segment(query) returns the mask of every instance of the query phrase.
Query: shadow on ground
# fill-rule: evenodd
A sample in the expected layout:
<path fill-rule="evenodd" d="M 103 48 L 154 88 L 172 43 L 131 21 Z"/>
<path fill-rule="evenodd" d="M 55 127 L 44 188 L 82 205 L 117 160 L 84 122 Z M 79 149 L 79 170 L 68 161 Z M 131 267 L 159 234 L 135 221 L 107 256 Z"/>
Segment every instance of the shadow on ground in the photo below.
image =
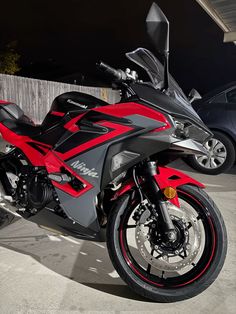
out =
<path fill-rule="evenodd" d="M 20 221 L 6 228 L 7 234 L 13 234 L 14 227 L 22 225 L 23 229 L 27 231 L 27 235 L 26 233 L 20 236 L 3 236 L 3 232 L 1 232 L 0 241 L 1 246 L 19 253 L 29 255 L 44 266 L 57 273 L 79 283 L 94 289 L 110 294 L 128 299 L 147 301 L 136 294 L 123 282 L 115 271 L 109 258 L 107 251 L 106 244 L 80 240 L 75 241 L 72 239 L 66 240 L 63 238 L 52 235 L 48 236 L 40 229 L 30 223 L 24 221 Z M 29 235 L 28 232 L 29 226 L 35 231 L 31 234 L 42 232 L 38 235 Z M 54 241 L 49 240 L 53 238 Z"/>

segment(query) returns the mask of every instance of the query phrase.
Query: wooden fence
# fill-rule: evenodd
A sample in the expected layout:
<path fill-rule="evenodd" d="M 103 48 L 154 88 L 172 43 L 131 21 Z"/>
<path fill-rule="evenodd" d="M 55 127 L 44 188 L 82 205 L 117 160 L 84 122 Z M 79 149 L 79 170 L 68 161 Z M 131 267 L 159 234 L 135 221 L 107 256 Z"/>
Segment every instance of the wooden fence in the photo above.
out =
<path fill-rule="evenodd" d="M 37 123 L 43 120 L 49 109 L 54 98 L 59 95 L 65 92 L 72 91 L 77 91 L 86 93 L 109 102 L 110 103 L 114 103 L 118 101 L 119 97 L 119 93 L 110 89 L 102 88 L 88 87 L 68 84 L 27 78 L 15 76 L 0 74 L 0 100 L 7 100 L 15 103 L 19 105 L 25 112 L 28 115 L 36 121 Z"/>

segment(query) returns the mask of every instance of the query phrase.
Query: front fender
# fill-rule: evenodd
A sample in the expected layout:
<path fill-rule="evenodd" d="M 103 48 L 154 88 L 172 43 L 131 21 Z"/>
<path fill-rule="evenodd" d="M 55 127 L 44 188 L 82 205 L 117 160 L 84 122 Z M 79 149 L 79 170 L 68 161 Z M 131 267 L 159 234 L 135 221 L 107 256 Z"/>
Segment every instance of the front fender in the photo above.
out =
<path fill-rule="evenodd" d="M 205 188 L 204 184 L 203 184 L 199 182 L 187 175 L 179 171 L 172 168 L 164 167 L 158 167 L 158 173 L 159 174 L 155 175 L 155 179 L 160 189 L 163 189 L 169 186 L 173 187 L 173 188 L 177 189 L 179 186 L 189 184 L 187 185 L 192 185 L 197 186 L 201 188 Z M 135 185 L 134 181 L 131 179 L 123 184 L 121 188 L 117 191 L 113 198 L 114 200 L 116 199 L 133 188 Z M 178 199 L 178 195 L 173 199 L 170 201 L 176 206 L 180 207 L 179 201 Z"/>

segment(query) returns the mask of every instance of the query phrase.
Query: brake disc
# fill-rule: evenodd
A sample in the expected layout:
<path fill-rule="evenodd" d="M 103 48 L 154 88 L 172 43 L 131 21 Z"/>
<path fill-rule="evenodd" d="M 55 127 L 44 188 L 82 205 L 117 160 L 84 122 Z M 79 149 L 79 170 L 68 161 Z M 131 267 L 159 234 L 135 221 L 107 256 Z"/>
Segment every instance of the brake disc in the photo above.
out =
<path fill-rule="evenodd" d="M 171 253 L 167 253 L 161 246 L 153 245 L 150 242 L 149 228 L 144 225 L 149 222 L 147 216 L 144 218 L 145 212 L 142 214 L 135 229 L 135 234 L 136 242 L 138 249 L 142 256 L 150 265 L 159 270 L 169 272 L 173 271 L 177 271 L 189 265 L 193 264 L 197 257 L 201 244 L 201 237 L 200 226 L 197 219 L 193 214 L 190 209 L 184 207 L 179 208 L 170 203 L 169 202 L 168 209 L 172 220 L 180 220 L 185 227 L 185 240 L 184 247 L 188 254 L 184 257 L 179 255 L 181 251 Z M 188 229 L 187 227 L 189 223 L 191 223 L 193 234 L 191 243 L 189 242 L 190 240 Z M 151 253 L 153 247 L 155 252 L 156 256 Z M 176 257 L 180 258 L 180 260 L 176 262 Z"/>

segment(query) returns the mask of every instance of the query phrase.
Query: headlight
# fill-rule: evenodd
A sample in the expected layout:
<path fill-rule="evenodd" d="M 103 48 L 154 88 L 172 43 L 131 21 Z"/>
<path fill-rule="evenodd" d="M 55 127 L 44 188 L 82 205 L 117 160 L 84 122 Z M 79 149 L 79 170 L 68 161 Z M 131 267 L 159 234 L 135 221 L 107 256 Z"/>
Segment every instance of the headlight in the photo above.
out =
<path fill-rule="evenodd" d="M 200 127 L 194 124 L 187 120 L 183 120 L 178 118 L 173 118 L 175 125 L 176 129 L 175 130 L 174 136 L 181 139 L 187 139 L 189 138 L 201 143 L 204 143 L 207 139 L 211 137 L 212 135 L 211 133 L 206 131 Z"/>

